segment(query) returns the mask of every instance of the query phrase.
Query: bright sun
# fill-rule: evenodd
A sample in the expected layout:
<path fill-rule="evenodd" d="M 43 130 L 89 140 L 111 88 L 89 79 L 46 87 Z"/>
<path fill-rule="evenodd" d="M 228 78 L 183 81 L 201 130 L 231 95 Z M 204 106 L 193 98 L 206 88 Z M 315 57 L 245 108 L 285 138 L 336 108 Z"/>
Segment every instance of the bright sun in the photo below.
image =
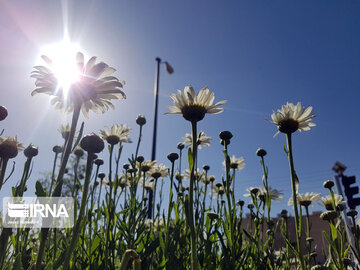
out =
<path fill-rule="evenodd" d="M 68 91 L 72 83 L 73 83 L 79 79 L 79 71 L 77 67 L 76 60 L 76 54 L 81 51 L 79 44 L 74 43 L 70 42 L 69 38 L 65 38 L 60 42 L 44 46 L 41 50 L 41 55 L 44 55 L 48 57 L 52 60 L 51 69 L 54 73 L 58 81 L 58 87 L 63 89 L 65 97 L 67 95 Z"/>

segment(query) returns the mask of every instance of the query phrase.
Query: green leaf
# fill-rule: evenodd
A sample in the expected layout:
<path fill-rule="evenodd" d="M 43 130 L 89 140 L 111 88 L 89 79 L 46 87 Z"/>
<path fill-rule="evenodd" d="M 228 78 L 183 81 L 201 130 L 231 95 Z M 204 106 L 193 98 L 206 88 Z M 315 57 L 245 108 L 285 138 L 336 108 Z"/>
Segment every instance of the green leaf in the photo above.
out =
<path fill-rule="evenodd" d="M 16 249 L 16 242 L 14 234 L 11 234 L 10 238 L 14 249 Z"/>
<path fill-rule="evenodd" d="M 46 193 L 40 181 L 38 180 L 36 183 L 36 187 L 35 185 L 36 190 L 35 195 L 36 193 L 37 197 L 46 197 Z"/>
<path fill-rule="evenodd" d="M 335 240 L 337 239 L 337 231 L 335 225 L 332 223 L 330 223 L 331 232 L 332 236 L 332 239 Z"/>
<path fill-rule="evenodd" d="M 283 147 L 285 153 L 287 154 L 285 155 L 288 155 L 288 151 L 286 146 L 285 143 Z"/>
<path fill-rule="evenodd" d="M 326 232 L 324 231 L 323 230 L 323 234 L 326 239 L 330 245 L 331 245 L 332 249 L 336 251 L 337 249 L 334 243 L 330 238 Z"/>
<path fill-rule="evenodd" d="M 193 155 L 190 147 L 188 150 L 188 160 L 190 173 L 193 169 L 193 165 L 194 167 L 193 160 Z"/>
<path fill-rule="evenodd" d="M 96 250 L 100 243 L 100 237 L 98 236 L 97 235 L 93 242 L 91 248 L 91 254 L 93 254 L 95 250 Z"/>
<path fill-rule="evenodd" d="M 53 268 L 53 263 L 52 262 L 48 262 L 45 268 L 43 269 L 46 270 L 52 270 Z"/>
<path fill-rule="evenodd" d="M 299 186 L 299 180 L 297 176 L 296 172 L 294 172 L 295 184 L 296 194 L 298 194 Z"/>

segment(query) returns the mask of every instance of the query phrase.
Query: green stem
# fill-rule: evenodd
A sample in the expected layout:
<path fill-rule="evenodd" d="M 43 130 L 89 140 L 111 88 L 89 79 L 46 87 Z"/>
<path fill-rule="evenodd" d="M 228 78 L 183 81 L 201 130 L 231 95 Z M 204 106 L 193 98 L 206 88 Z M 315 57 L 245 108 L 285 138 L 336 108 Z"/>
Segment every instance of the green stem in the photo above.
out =
<path fill-rule="evenodd" d="M 301 242 L 301 236 L 299 232 L 301 231 L 300 227 L 301 225 L 299 222 L 299 216 L 297 202 L 297 201 L 296 178 L 293 159 L 292 146 L 292 142 L 291 133 L 287 133 L 289 134 L 286 134 L 287 141 L 288 155 L 289 163 L 291 178 L 292 193 L 294 210 L 295 226 L 296 232 L 297 246 L 299 257 L 301 268 L 301 269 L 305 269 L 303 258 Z"/>
<path fill-rule="evenodd" d="M 167 252 L 169 244 L 169 229 L 171 213 L 172 209 L 173 191 L 173 185 L 174 167 L 174 162 L 172 162 L 171 172 L 170 177 L 170 189 L 169 202 L 167 219 L 166 230 L 165 251 L 164 253 L 167 259 L 168 256 L 168 252 Z"/>
<path fill-rule="evenodd" d="M 77 241 L 79 237 L 81 229 L 81 225 L 83 220 L 87 198 L 88 191 L 91 175 L 93 159 L 93 153 L 89 152 L 88 152 L 86 169 L 86 173 L 83 190 L 82 198 L 79 215 L 73 230 L 73 232 L 70 245 L 65 255 L 64 262 L 64 270 L 70 269 L 69 268 L 69 264 L 73 250 L 74 250 L 78 241 Z"/>
<path fill-rule="evenodd" d="M 138 155 L 138 151 L 140 146 L 140 144 L 142 137 L 142 125 L 140 125 L 139 137 L 138 139 L 136 151 L 135 156 L 135 162 L 136 160 Z"/>
<path fill-rule="evenodd" d="M 105 264 L 107 267 L 107 264 L 109 256 L 109 246 L 110 236 L 112 217 L 113 212 L 112 191 L 113 186 L 112 175 L 112 157 L 114 146 L 115 145 L 111 145 L 110 147 L 109 166 L 108 180 L 110 185 L 109 197 L 108 204 L 109 204 L 108 208 L 109 214 L 109 218 L 107 224 L 106 232 L 105 249 Z"/>
<path fill-rule="evenodd" d="M 191 169 L 190 181 L 189 196 L 189 218 L 190 218 L 189 222 L 190 226 L 191 242 L 191 270 L 195 270 L 199 269 L 198 262 L 197 254 L 196 239 L 196 235 L 194 221 L 194 204 L 193 197 L 194 189 L 195 173 L 195 167 L 197 155 L 197 144 L 196 140 L 193 139 L 192 143 L 192 147 L 193 165 Z M 198 122 L 195 121 L 191 122 L 192 132 L 192 138 L 197 138 L 197 123 Z"/>
<path fill-rule="evenodd" d="M 52 188 L 55 181 L 55 172 L 57 160 L 58 154 L 56 151 L 55 156 L 55 158 L 54 159 L 52 172 L 51 181 L 49 192 L 50 195 L 52 192 Z"/>
<path fill-rule="evenodd" d="M 66 145 L 65 152 L 63 153 L 62 160 L 57 179 L 55 189 L 51 197 L 57 197 L 61 196 L 62 187 L 63 183 L 63 178 L 68 160 L 71 152 L 75 133 L 78 120 L 80 114 L 81 104 L 75 104 L 74 112 L 73 112 L 71 128 L 68 139 Z M 41 231 L 41 239 L 40 246 L 37 258 L 35 270 L 40 270 L 45 248 L 46 241 L 49 230 L 49 228 L 42 228 Z"/>

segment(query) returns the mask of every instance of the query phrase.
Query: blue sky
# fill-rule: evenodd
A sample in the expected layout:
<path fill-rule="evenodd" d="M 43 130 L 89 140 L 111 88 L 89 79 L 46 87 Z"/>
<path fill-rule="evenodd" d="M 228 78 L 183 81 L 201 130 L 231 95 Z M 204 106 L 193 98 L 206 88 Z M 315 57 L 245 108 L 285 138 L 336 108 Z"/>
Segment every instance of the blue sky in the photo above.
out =
<path fill-rule="evenodd" d="M 348 166 L 347 175 L 359 175 L 359 137 L 360 37 L 360 3 L 356 1 L 113 1 L 15 1 L 0 2 L 0 87 L 0 103 L 9 109 L 9 117 L 0 123 L 5 136 L 16 136 L 26 144 L 32 143 L 39 146 L 40 155 L 35 160 L 33 174 L 28 183 L 30 194 L 40 172 L 51 171 L 52 146 L 63 142 L 57 128 L 70 119 L 49 105 L 49 97 L 44 95 L 30 96 L 35 81 L 29 77 L 42 46 L 62 40 L 65 25 L 72 40 L 78 42 L 89 56 L 95 55 L 117 69 L 117 77 L 126 81 L 125 91 L 128 99 L 115 102 L 116 110 L 100 115 L 90 114 L 90 119 L 84 119 L 86 133 L 117 123 L 128 123 L 133 129 L 133 140 L 137 139 L 138 131 L 135 121 L 137 114 L 144 113 L 149 123 L 144 128 L 144 139 L 139 153 L 150 159 L 153 113 L 153 90 L 155 70 L 155 57 L 160 57 L 173 65 L 176 73 L 169 75 L 161 69 L 157 160 L 169 165 L 165 155 L 176 150 L 176 146 L 186 132 L 190 132 L 190 125 L 180 116 L 164 114 L 171 103 L 170 94 L 190 84 L 197 90 L 207 85 L 215 93 L 216 101 L 227 99 L 223 114 L 207 115 L 198 128 L 213 138 L 211 147 L 200 150 L 199 165 L 210 164 L 211 172 L 220 180 L 222 173 L 222 149 L 217 135 L 221 130 L 229 130 L 234 134 L 229 153 L 245 157 L 246 168 L 237 174 L 235 195 L 243 200 L 246 187 L 261 185 L 261 167 L 255 152 L 259 146 L 269 151 L 265 161 L 269 167 L 269 184 L 285 193 L 282 203 L 273 203 L 273 214 L 287 207 L 287 200 L 290 196 L 290 182 L 287 158 L 283 150 L 286 138 L 281 134 L 273 138 L 277 128 L 263 119 L 270 119 L 271 112 L 287 102 L 302 102 L 304 106 L 313 106 L 317 126 L 308 132 L 296 133 L 294 137 L 295 166 L 300 180 L 300 192 L 312 191 L 326 194 L 322 182 L 333 177 L 332 166 L 338 160 Z M 2 197 L 7 195 L 19 176 L 14 175 L 0 193 Z M 136 144 L 126 145 L 123 159 L 135 151 Z M 17 169 L 21 171 L 25 158 L 20 154 L 16 159 Z"/>

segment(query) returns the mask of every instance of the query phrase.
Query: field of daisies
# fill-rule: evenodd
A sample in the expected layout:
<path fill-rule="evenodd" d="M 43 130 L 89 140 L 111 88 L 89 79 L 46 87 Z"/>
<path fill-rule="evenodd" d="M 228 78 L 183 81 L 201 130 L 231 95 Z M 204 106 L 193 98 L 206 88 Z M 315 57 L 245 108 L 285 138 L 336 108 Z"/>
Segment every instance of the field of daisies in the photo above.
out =
<path fill-rule="evenodd" d="M 293 189 L 290 201 L 294 214 L 292 224 L 285 210 L 281 214 L 281 218 L 275 220 L 270 216 L 272 203 L 282 197 L 282 193 L 269 185 L 265 149 L 258 149 L 256 153 L 262 165 L 263 179 L 261 187 L 249 188 L 247 195 L 253 200 L 248 206 L 234 194 L 234 183 L 238 172 L 244 168 L 245 160 L 230 155 L 232 131 L 218 131 L 223 150 L 224 176 L 216 181 L 214 176 L 208 174 L 210 167 L 198 167 L 198 149 L 209 144 L 209 137 L 198 131 L 198 123 L 224 111 L 221 107 L 226 101 L 215 102 L 215 94 L 206 87 L 196 92 L 190 85 L 170 96 L 173 102 L 167 113 L 181 115 L 189 126 L 184 142 L 177 145 L 178 152 L 168 154 L 168 164 L 160 164 L 138 154 L 146 118 L 141 114 L 136 119 L 139 129 L 135 152 L 129 157 L 122 156 L 123 144 L 129 142 L 130 128 L 124 124 L 117 124 L 98 133 L 83 134 L 84 124 L 78 123 L 80 114 L 88 116 L 89 111 L 105 113 L 109 108 L 114 108 L 113 100 L 126 98 L 123 90 L 125 83 L 114 76 L 115 69 L 93 57 L 86 62 L 82 53 L 78 53 L 76 59 L 81 78 L 71 85 L 68 92 L 58 86 L 58 81 L 52 69 L 52 60 L 43 55 L 44 65 L 35 67 L 32 76 L 35 80 L 35 89 L 32 94 L 48 94 L 55 108 L 71 113 L 72 121 L 59 129 L 64 140 L 62 145 L 53 146 L 54 159 L 49 164 L 50 175 L 45 179 L 36 183 L 35 194 L 27 193 L 27 181 L 31 176 L 33 163 L 39 153 L 35 145 L 24 146 L 16 137 L 7 137 L 5 126 L 0 138 L 0 191 L 11 177 L 13 171 L 10 160 L 23 153 L 26 157 L 21 179 L 8 196 L 74 197 L 74 226 L 70 228 L 13 228 L 0 227 L 0 269 L 219 269 L 359 269 L 360 253 L 359 241 L 360 230 L 356 223 L 357 211 L 345 211 L 345 200 L 334 192 L 334 182 L 323 182 L 329 196 L 320 198 L 320 194 L 312 193 L 299 194 L 299 182 L 297 178 L 292 149 L 293 141 L 292 134 L 299 131 L 309 131 L 314 125 L 312 107 L 304 107 L 299 103 L 287 103 L 271 114 L 271 121 L 286 144 L 285 150 L 289 163 L 289 183 Z M 320 217 L 327 225 L 323 231 L 326 249 L 319 251 L 313 241 L 309 216 L 309 206 L 317 200 L 322 201 L 324 209 Z M 164 201 L 162 186 L 164 179 L 170 182 L 169 193 Z M 351 234 L 347 236 L 344 224 L 344 217 L 348 218 L 352 226 Z M 328 260 L 320 263 L 316 255 L 325 251 Z M 0 120 L 4 120 L 8 113 L 5 107 L 0 106 Z M 275 232 L 280 230 L 281 244 L 275 242 Z M 107 152 L 108 158 L 103 160 L 96 156 L 101 152 Z M 248 213 L 250 220 L 250 226 L 243 221 Z M 10 216 L 2 216 L 2 222 L 7 221 Z M 294 231 L 294 237 L 290 237 L 290 231 Z"/>

